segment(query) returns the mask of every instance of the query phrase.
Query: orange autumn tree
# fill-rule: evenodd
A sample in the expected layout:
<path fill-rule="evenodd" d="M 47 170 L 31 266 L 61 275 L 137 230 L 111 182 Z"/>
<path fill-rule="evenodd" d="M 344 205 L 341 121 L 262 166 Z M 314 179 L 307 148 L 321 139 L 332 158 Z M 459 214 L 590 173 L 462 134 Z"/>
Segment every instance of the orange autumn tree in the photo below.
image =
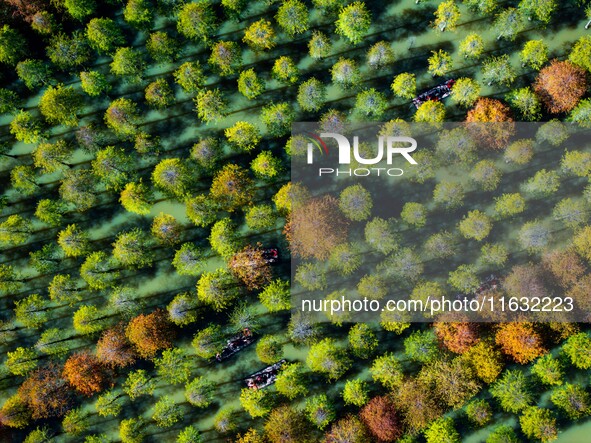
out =
<path fill-rule="evenodd" d="M 110 370 L 103 366 L 96 356 L 87 351 L 82 351 L 71 355 L 64 364 L 63 374 L 67 381 L 75 390 L 84 395 L 89 396 L 100 392 L 106 388 L 113 385 L 112 374 Z"/>
<path fill-rule="evenodd" d="M 228 267 L 237 278 L 244 283 L 248 290 L 252 290 L 259 289 L 266 285 L 271 281 L 272 277 L 270 266 L 266 261 L 263 255 L 263 252 L 259 245 L 255 247 L 248 245 L 241 251 L 235 254 L 230 260 Z"/>
<path fill-rule="evenodd" d="M 368 404 L 364 406 L 360 413 L 360 418 L 374 437 L 380 442 L 391 442 L 397 440 L 402 434 L 402 429 L 401 422 L 398 417 L 392 400 L 385 396 L 378 396 L 371 399 Z"/>
<path fill-rule="evenodd" d="M 307 203 L 293 208 L 285 227 L 284 232 L 290 244 L 290 249 L 294 255 L 304 258 L 316 258 L 320 260 L 327 259 L 334 247 L 344 242 L 347 238 L 348 224 L 340 210 L 338 202 L 334 197 L 327 195 L 323 197 L 310 199 Z"/>
<path fill-rule="evenodd" d="M 505 354 L 509 356 L 516 362 L 522 364 L 526 364 L 547 352 L 543 345 L 542 339 L 540 335 L 535 329 L 532 323 L 526 322 L 513 322 L 500 324 L 495 336 L 495 340 Z"/>
<path fill-rule="evenodd" d="M 515 126 L 509 107 L 499 100 L 488 98 L 479 98 L 475 105 L 467 114 L 466 123 L 468 129 L 479 142 L 485 145 L 485 147 L 495 149 L 503 149 L 507 144 L 510 137 L 515 133 Z"/>
<path fill-rule="evenodd" d="M 554 282 L 558 285 L 564 288 L 568 288 L 575 284 L 579 278 L 585 274 L 586 269 L 582 261 L 573 249 L 569 249 L 561 251 L 551 251 L 544 254 L 542 258 L 542 264 L 544 269 L 549 272 L 554 278 Z"/>
<path fill-rule="evenodd" d="M 138 356 L 136 352 L 125 334 L 125 329 L 122 323 L 108 330 L 104 331 L 97 343 L 96 350 L 96 354 L 101 363 L 114 367 L 124 367 L 133 364 Z"/>
<path fill-rule="evenodd" d="M 126 327 L 125 334 L 130 342 L 134 345 L 139 355 L 144 358 L 153 358 L 159 350 L 166 349 L 172 347 L 175 334 L 173 327 L 168 318 L 166 312 L 161 309 L 157 309 L 149 315 L 141 314 L 132 319 Z"/>
<path fill-rule="evenodd" d="M 62 371 L 60 367 L 54 364 L 42 368 L 38 369 L 31 373 L 18 389 L 18 396 L 25 402 L 29 408 L 33 419 L 41 419 L 53 417 L 62 417 L 72 406 L 73 394 L 66 380 L 62 375 Z"/>
<path fill-rule="evenodd" d="M 563 61 L 553 60 L 550 65 L 542 69 L 539 73 L 534 84 L 534 90 L 550 113 L 563 113 L 572 110 L 577 104 L 586 91 L 587 87 L 586 75 L 584 69 L 574 65 L 568 61 Z"/>
<path fill-rule="evenodd" d="M 455 353 L 462 354 L 468 350 L 479 341 L 478 330 L 477 324 L 468 322 L 437 322 L 433 324 L 434 330 L 437 337 L 444 347 Z"/>

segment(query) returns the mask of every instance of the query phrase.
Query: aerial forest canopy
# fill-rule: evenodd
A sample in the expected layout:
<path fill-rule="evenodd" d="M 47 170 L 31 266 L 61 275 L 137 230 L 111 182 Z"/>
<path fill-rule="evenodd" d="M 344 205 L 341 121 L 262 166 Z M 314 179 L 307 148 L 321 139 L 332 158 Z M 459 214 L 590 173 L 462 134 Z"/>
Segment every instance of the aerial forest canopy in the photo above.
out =
<path fill-rule="evenodd" d="M 328 312 L 320 324 L 292 305 L 291 290 L 319 292 L 329 302 L 347 294 L 330 286 L 332 276 L 349 279 L 354 293 L 379 302 L 398 290 L 411 300 L 480 293 L 517 302 L 567 296 L 584 313 L 591 309 L 591 148 L 570 135 L 591 129 L 591 3 L 587 0 L 399 0 L 394 2 L 341 0 L 0 0 L 0 442 L 142 442 L 331 443 L 580 442 L 589 441 L 591 342 L 588 314 L 581 322 L 549 321 L 492 315 L 478 323 L 460 315 L 414 323 L 395 312 L 384 311 L 376 322 L 360 322 L 351 312 Z M 411 124 L 427 124 L 438 140 L 412 153 L 418 165 L 397 179 L 401 188 L 389 189 L 392 204 L 382 205 L 366 187 L 355 183 L 335 195 L 320 196 L 290 177 L 291 159 L 304 157 L 309 141 L 291 133 L 293 122 L 317 122 L 322 132 L 344 133 L 352 122 L 380 122 L 380 135 L 411 131 Z M 520 122 L 538 123 L 530 139 L 514 136 Z M 382 273 L 365 272 L 367 252 Z M 291 272 L 291 256 L 301 261 Z"/>

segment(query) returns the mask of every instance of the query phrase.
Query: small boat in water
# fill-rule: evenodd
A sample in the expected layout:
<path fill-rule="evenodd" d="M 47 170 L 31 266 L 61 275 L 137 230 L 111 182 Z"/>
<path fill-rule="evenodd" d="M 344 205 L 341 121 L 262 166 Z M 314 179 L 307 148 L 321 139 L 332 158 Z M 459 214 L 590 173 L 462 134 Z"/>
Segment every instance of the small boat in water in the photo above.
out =
<path fill-rule="evenodd" d="M 220 352 L 216 354 L 215 359 L 217 362 L 221 362 L 227 359 L 233 355 L 239 352 L 251 344 L 255 341 L 255 339 L 251 331 L 246 327 L 241 333 L 227 340 L 227 344 Z"/>
<path fill-rule="evenodd" d="M 267 367 L 254 373 L 249 376 L 244 380 L 248 388 L 253 389 L 261 389 L 266 387 L 274 383 L 281 368 L 287 361 L 283 359 Z"/>
<path fill-rule="evenodd" d="M 444 83 L 436 86 L 422 93 L 413 99 L 412 101 L 416 108 L 419 108 L 421 104 L 429 100 L 434 101 L 440 101 L 447 97 L 451 94 L 451 89 L 455 82 L 453 78 Z"/>

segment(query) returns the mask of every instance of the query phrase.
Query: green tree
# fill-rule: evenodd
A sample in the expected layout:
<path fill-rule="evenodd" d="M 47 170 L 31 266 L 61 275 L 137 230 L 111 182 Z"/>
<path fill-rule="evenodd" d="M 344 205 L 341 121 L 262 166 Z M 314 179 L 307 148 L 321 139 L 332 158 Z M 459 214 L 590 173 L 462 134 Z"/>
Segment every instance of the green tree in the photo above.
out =
<path fill-rule="evenodd" d="M 50 66 L 41 60 L 31 59 L 26 59 L 26 60 L 19 62 L 16 67 L 16 72 L 18 76 L 25 84 L 28 88 L 32 90 L 36 88 L 47 84 L 51 79 L 52 71 Z"/>
<path fill-rule="evenodd" d="M 591 408 L 589 394 L 580 386 L 567 383 L 559 387 L 554 388 L 550 398 L 553 404 L 572 420 L 580 419 L 591 414 Z"/>
<path fill-rule="evenodd" d="M 564 375 L 563 366 L 560 360 L 552 356 L 552 354 L 545 354 L 537 359 L 531 370 L 532 374 L 544 384 L 546 385 L 553 386 L 562 385 L 562 380 Z"/>
<path fill-rule="evenodd" d="M 113 390 L 109 390 L 102 394 L 98 397 L 95 403 L 95 408 L 99 416 L 103 417 L 107 417 L 111 416 L 115 417 L 119 415 L 123 407 L 122 395 Z"/>
<path fill-rule="evenodd" d="M 197 2 L 183 5 L 178 14 L 177 29 L 181 34 L 190 39 L 207 41 L 216 29 L 216 22 L 215 15 L 208 1 L 201 0 Z"/>
<path fill-rule="evenodd" d="M 161 160 L 156 166 L 152 174 L 152 180 L 156 187 L 172 195 L 178 196 L 182 196 L 187 192 L 191 178 L 191 174 L 189 169 L 182 159 L 175 158 L 170 158 Z"/>
<path fill-rule="evenodd" d="M 238 121 L 231 127 L 226 129 L 224 133 L 229 143 L 237 150 L 242 151 L 249 152 L 256 148 L 261 139 L 260 133 L 256 127 L 250 123 L 243 121 Z"/>
<path fill-rule="evenodd" d="M 208 64 L 213 67 L 219 72 L 221 76 L 228 76 L 233 74 L 241 67 L 242 61 L 242 56 L 240 48 L 236 42 L 230 41 L 218 41 L 212 46 L 210 58 L 208 60 Z"/>
<path fill-rule="evenodd" d="M 406 99 L 411 99 L 415 97 L 416 93 L 416 79 L 415 74 L 405 72 L 400 74 L 395 77 L 391 85 L 391 89 L 396 96 Z"/>
<path fill-rule="evenodd" d="M 321 430 L 325 429 L 336 417 L 334 407 L 325 394 L 320 394 L 309 398 L 306 400 L 305 411 L 308 420 Z"/>
<path fill-rule="evenodd" d="M 177 59 L 181 52 L 179 43 L 165 31 L 157 31 L 151 33 L 146 43 L 146 48 L 150 56 L 156 63 L 161 64 L 170 63 Z"/>
<path fill-rule="evenodd" d="M 505 151 L 504 158 L 507 163 L 511 162 L 520 165 L 524 165 L 528 163 L 533 157 L 533 140 L 529 139 L 521 139 L 523 140 L 518 140 L 512 143 L 507 147 Z"/>
<path fill-rule="evenodd" d="M 113 130 L 117 134 L 125 138 L 130 138 L 136 135 L 137 130 L 137 126 L 140 122 L 140 117 L 136 103 L 126 98 L 121 97 L 111 102 L 105 113 L 104 119 L 107 126 Z"/>
<path fill-rule="evenodd" d="M 150 213 L 153 197 L 150 189 L 140 181 L 138 182 L 131 182 L 126 184 L 124 189 L 121 191 L 120 200 L 121 204 L 127 211 L 141 215 L 146 215 Z"/>
<path fill-rule="evenodd" d="M 514 70 L 510 63 L 509 55 L 505 54 L 497 57 L 491 57 L 485 60 L 482 66 L 482 75 L 483 81 L 489 85 L 495 84 L 509 86 L 514 82 L 516 75 Z"/>
<path fill-rule="evenodd" d="M 69 353 L 72 347 L 72 343 L 67 339 L 69 338 L 63 329 L 53 328 L 45 330 L 40 336 L 38 341 L 35 344 L 35 348 L 40 352 L 47 355 L 55 355 L 59 357 L 63 356 Z"/>
<path fill-rule="evenodd" d="M 299 77 L 299 70 L 293 60 L 293 59 L 287 56 L 283 56 L 275 60 L 272 70 L 271 75 L 279 81 L 285 83 L 292 84 L 296 83 Z"/>
<path fill-rule="evenodd" d="M 200 90 L 194 100 L 198 117 L 206 123 L 216 122 L 224 118 L 227 114 L 228 110 L 228 106 L 226 101 L 219 89 L 212 89 L 208 90 Z"/>
<path fill-rule="evenodd" d="M 196 311 L 199 305 L 196 297 L 192 294 L 185 292 L 186 293 L 177 294 L 169 304 L 167 308 L 170 320 L 177 325 L 181 327 L 197 321 L 198 317 Z"/>
<path fill-rule="evenodd" d="M 90 96 L 95 97 L 99 96 L 106 93 L 111 89 L 111 85 L 105 76 L 101 73 L 97 71 L 84 71 L 80 73 L 81 86 L 83 91 Z"/>
<path fill-rule="evenodd" d="M 119 425 L 119 436 L 122 442 L 123 443 L 140 443 L 143 441 L 146 434 L 146 424 L 143 418 L 129 418 L 121 421 Z"/>
<path fill-rule="evenodd" d="M 82 30 L 69 34 L 59 33 L 52 37 L 46 49 L 47 54 L 49 58 L 56 66 L 65 71 L 70 70 L 84 64 L 90 60 L 91 56 L 91 51 L 87 40 Z"/>
<path fill-rule="evenodd" d="M 272 409 L 272 399 L 267 393 L 267 391 L 247 388 L 243 388 L 240 397 L 240 403 L 244 410 L 249 413 L 252 418 L 262 417 L 268 415 Z"/>
<path fill-rule="evenodd" d="M 357 94 L 354 108 L 356 112 L 365 117 L 371 117 L 377 119 L 383 115 L 388 107 L 388 102 L 384 94 L 374 88 L 369 88 Z"/>
<path fill-rule="evenodd" d="M 533 403 L 533 397 L 525 375 L 519 370 L 507 370 L 502 377 L 491 386 L 490 391 L 492 395 L 500 404 L 503 410 L 510 412 L 517 413 L 525 409 Z"/>
<path fill-rule="evenodd" d="M 88 430 L 90 426 L 89 414 L 81 409 L 83 408 L 77 408 L 71 410 L 67 412 L 62 421 L 62 427 L 64 430 L 64 432 L 70 436 L 78 436 L 82 434 Z"/>
<path fill-rule="evenodd" d="M 481 399 L 472 401 L 466 406 L 466 413 L 470 421 L 478 426 L 483 426 L 490 422 L 492 418 L 492 411 L 490 406 L 485 400 Z"/>
<path fill-rule="evenodd" d="M 211 324 L 209 326 L 197 332 L 192 341 L 192 345 L 195 349 L 196 354 L 200 357 L 206 359 L 214 358 L 217 353 L 221 351 L 224 346 L 222 342 L 222 334 L 220 326 Z"/>
<path fill-rule="evenodd" d="M 524 30 L 525 24 L 522 12 L 518 9 L 510 7 L 502 11 L 497 15 L 493 25 L 493 28 L 497 34 L 497 40 L 504 39 L 512 41 L 516 38 L 517 34 Z"/>
<path fill-rule="evenodd" d="M 491 191 L 497 188 L 501 180 L 502 173 L 499 168 L 497 168 L 494 162 L 490 160 L 483 160 L 475 164 L 470 175 L 471 180 L 475 182 L 482 189 L 486 191 Z"/>
<path fill-rule="evenodd" d="M 104 53 L 112 53 L 115 49 L 117 47 L 125 44 L 125 39 L 120 29 L 112 19 L 106 18 L 94 18 L 89 21 L 86 27 L 86 36 L 91 46 L 98 51 Z"/>
<path fill-rule="evenodd" d="M 246 212 L 245 217 L 245 222 L 249 228 L 255 231 L 261 231 L 272 228 L 276 224 L 277 216 L 272 206 L 267 204 L 251 206 Z"/>
<path fill-rule="evenodd" d="M 265 19 L 261 19 L 255 22 L 254 22 L 246 29 L 242 41 L 255 51 L 271 50 L 275 45 L 275 33 L 271 24 L 271 22 Z"/>
<path fill-rule="evenodd" d="M 4 24 L 0 30 L 0 63 L 2 63 L 13 66 L 17 64 L 26 54 L 27 48 L 26 49 L 27 44 L 25 38 L 16 30 L 12 28 L 7 24 Z"/>
<path fill-rule="evenodd" d="M 186 201 L 186 212 L 189 219 L 197 226 L 204 227 L 213 223 L 217 218 L 217 213 L 219 208 L 216 202 L 214 202 L 206 195 L 198 195 Z"/>
<path fill-rule="evenodd" d="M 591 172 L 591 154 L 580 151 L 570 151 L 566 150 L 561 160 L 561 169 L 564 173 L 580 177 L 587 177 Z"/>
<path fill-rule="evenodd" d="M 27 196 L 33 194 L 39 190 L 39 186 L 37 182 L 35 170 L 31 166 L 25 165 L 17 165 L 10 172 L 10 182 L 15 191 Z"/>
<path fill-rule="evenodd" d="M 202 270 L 204 262 L 204 254 L 201 248 L 192 243 L 184 243 L 176 252 L 172 264 L 180 275 L 198 276 Z"/>
<path fill-rule="evenodd" d="M 530 40 L 524 45 L 523 49 L 520 53 L 520 57 L 523 67 L 528 66 L 535 70 L 539 70 L 548 60 L 548 48 L 546 44 L 541 40 Z M 529 1 L 531 0 L 524 0 Z"/>
<path fill-rule="evenodd" d="M 218 269 L 213 272 L 204 272 L 201 276 L 197 284 L 197 296 L 199 300 L 215 309 L 213 310 L 220 311 L 226 309 L 235 300 L 239 293 L 238 285 L 232 274 L 225 269 Z"/>
<path fill-rule="evenodd" d="M 11 374 L 15 375 L 24 376 L 37 367 L 37 354 L 33 348 L 28 348 L 18 347 L 13 351 L 8 351 L 6 354 L 5 366 Z"/>
<path fill-rule="evenodd" d="M 519 4 L 519 9 L 528 20 L 536 19 L 546 25 L 550 22 L 552 14 L 558 6 L 556 0 L 522 0 Z"/>
<path fill-rule="evenodd" d="M 374 381 L 378 382 L 386 388 L 389 389 L 394 389 L 400 386 L 403 381 L 403 376 L 401 364 L 394 354 L 390 353 L 387 353 L 374 360 L 370 368 L 370 372 Z"/>
<path fill-rule="evenodd" d="M 445 117 L 445 107 L 443 103 L 429 100 L 422 103 L 417 110 L 414 116 L 414 121 L 420 123 L 435 123 L 442 122 Z"/>
<path fill-rule="evenodd" d="M 433 76 L 444 76 L 453 68 L 451 55 L 445 51 L 441 50 L 435 51 L 431 51 L 432 55 L 428 60 L 428 69 L 429 73 Z"/>
<path fill-rule="evenodd" d="M 270 181 L 274 180 L 283 172 L 283 168 L 281 164 L 281 160 L 273 155 L 270 151 L 261 151 L 251 163 L 251 169 L 256 177 L 261 179 Z"/>
<path fill-rule="evenodd" d="M 487 243 L 482 246 L 481 251 L 481 258 L 484 263 L 488 265 L 495 266 L 500 266 L 504 265 L 507 261 L 509 254 L 507 248 L 503 245 L 499 243 L 492 243 L 494 244 Z"/>
<path fill-rule="evenodd" d="M 148 29 L 151 27 L 153 19 L 153 10 L 152 6 L 148 0 L 128 0 L 126 5 L 123 11 L 123 15 L 126 22 L 130 24 L 130 25 L 139 29 Z"/>
<path fill-rule="evenodd" d="M 156 370 L 159 377 L 166 383 L 170 385 L 188 382 L 191 374 L 192 362 L 184 350 L 180 348 L 164 349 L 160 357 L 154 360 Z"/>
<path fill-rule="evenodd" d="M 71 16 L 77 20 L 81 21 L 95 12 L 96 6 L 95 0 L 64 0 L 63 5 Z"/>
<path fill-rule="evenodd" d="M 431 329 L 426 331 L 415 331 L 404 340 L 404 346 L 405 354 L 412 360 L 424 364 L 432 362 L 440 355 L 438 347 L 438 341 L 435 334 Z"/>
<path fill-rule="evenodd" d="M 356 357 L 365 359 L 371 357 L 374 353 L 378 346 L 378 341 L 375 335 L 369 326 L 364 323 L 357 323 L 352 326 L 348 334 L 349 345 L 353 353 Z"/>
<path fill-rule="evenodd" d="M 190 61 L 182 64 L 173 74 L 176 82 L 186 93 L 194 93 L 200 90 L 200 88 L 204 85 L 205 79 L 201 66 L 198 61 Z"/>
<path fill-rule="evenodd" d="M 175 100 L 173 91 L 165 78 L 159 78 L 147 86 L 145 90 L 145 98 L 147 103 L 152 107 L 162 109 L 166 108 L 173 104 Z"/>
<path fill-rule="evenodd" d="M 591 36 L 585 35 L 580 37 L 574 45 L 569 55 L 569 59 L 572 63 L 581 67 L 587 70 L 587 71 L 591 71 Z"/>
<path fill-rule="evenodd" d="M 92 161 L 92 169 L 95 176 L 104 184 L 107 189 L 111 189 L 119 191 L 127 184 L 133 173 L 134 162 L 131 156 L 127 155 L 123 149 L 112 146 L 109 146 L 97 152 L 95 160 Z"/>
<path fill-rule="evenodd" d="M 476 81 L 472 79 L 468 78 L 459 78 L 454 84 L 451 91 L 452 95 L 452 100 L 457 103 L 461 105 L 466 107 L 470 107 L 476 102 L 480 95 L 480 87 Z"/>
<path fill-rule="evenodd" d="M 133 370 L 129 372 L 125 381 L 123 384 L 123 392 L 129 396 L 132 401 L 143 395 L 152 395 L 156 386 L 154 379 L 149 378 L 147 371 L 143 369 L 139 369 L 137 370 Z"/>
<path fill-rule="evenodd" d="M 459 434 L 455 428 L 453 419 L 450 417 L 441 417 L 430 424 L 428 428 L 423 432 L 427 443 L 459 443 L 461 439 Z"/>
<path fill-rule="evenodd" d="M 527 87 L 513 90 L 507 95 L 507 99 L 511 106 L 517 110 L 524 121 L 537 121 L 541 116 L 541 103 L 537 95 L 532 91 L 530 87 Z"/>
<path fill-rule="evenodd" d="M 351 363 L 344 350 L 340 349 L 334 340 L 330 338 L 325 338 L 311 346 L 306 360 L 307 366 L 314 372 L 324 373 L 330 380 L 335 380 L 341 377 L 350 368 Z"/>
<path fill-rule="evenodd" d="M 478 210 L 474 210 L 469 212 L 458 225 L 460 231 L 465 238 L 474 239 L 480 241 L 487 237 L 492 228 L 492 221 L 486 214 Z"/>
<path fill-rule="evenodd" d="M 355 61 L 356 60 L 340 57 L 338 61 L 332 66 L 331 73 L 332 81 L 343 89 L 345 90 L 358 85 L 361 79 L 361 73 Z"/>
<path fill-rule="evenodd" d="M 291 400 L 301 396 L 305 397 L 307 395 L 308 391 L 306 376 L 303 364 L 300 361 L 295 363 L 288 363 L 283 365 L 276 379 L 275 385 L 278 392 Z"/>
<path fill-rule="evenodd" d="M 180 242 L 182 233 L 182 226 L 172 215 L 161 213 L 154 218 L 151 230 L 152 235 L 161 243 L 170 246 Z"/>
<path fill-rule="evenodd" d="M 218 139 L 210 137 L 202 139 L 191 147 L 191 159 L 196 162 L 199 168 L 205 171 L 210 172 L 215 169 L 216 166 L 222 156 L 222 149 Z"/>
<path fill-rule="evenodd" d="M 27 328 L 39 328 L 48 321 L 48 305 L 47 300 L 37 294 L 31 294 L 20 300 L 15 301 L 15 307 L 14 311 L 16 320 L 23 324 Z"/>
<path fill-rule="evenodd" d="M 354 221 L 363 221 L 368 219 L 371 214 L 373 203 L 370 192 L 359 184 L 346 187 L 339 195 L 339 207 L 345 216 Z"/>
<path fill-rule="evenodd" d="M 14 292 L 20 288 L 22 284 L 22 280 L 19 274 L 14 270 L 13 266 L 4 264 L 0 264 L 0 291 L 7 293 Z"/>
<path fill-rule="evenodd" d="M 326 99 L 326 88 L 320 81 L 315 78 L 311 78 L 300 84 L 298 89 L 297 100 L 303 111 L 317 111 L 322 107 Z"/>
<path fill-rule="evenodd" d="M 308 8 L 299 0 L 287 0 L 286 2 L 282 3 L 277 12 L 275 18 L 280 27 L 291 37 L 297 34 L 300 34 L 308 30 L 309 26 Z"/>
<path fill-rule="evenodd" d="M 446 30 L 453 31 L 455 30 L 461 14 L 460 13 L 459 7 L 455 4 L 454 0 L 448 0 L 439 4 L 438 8 L 435 12 L 435 19 L 433 25 L 438 31 L 442 32 Z"/>
<path fill-rule="evenodd" d="M 147 248 L 148 240 L 147 236 L 140 228 L 136 228 L 130 231 L 120 233 L 113 244 L 113 257 L 126 268 L 143 268 L 151 265 L 153 260 L 153 253 Z"/>
<path fill-rule="evenodd" d="M 342 394 L 344 401 L 346 405 L 353 405 L 358 407 L 362 407 L 369 401 L 368 388 L 365 382 L 359 379 L 354 379 L 352 380 L 347 380 L 344 386 Z"/>
<path fill-rule="evenodd" d="M 336 33 L 341 35 L 347 39 L 351 44 L 357 44 L 361 42 L 367 33 L 371 25 L 371 15 L 364 2 L 357 1 L 341 8 L 336 23 Z"/>
<path fill-rule="evenodd" d="M 271 103 L 263 107 L 261 111 L 261 120 L 265 125 L 270 135 L 275 136 L 282 136 L 289 132 L 291 128 L 291 124 L 295 119 L 295 114 L 292 106 L 286 102 L 282 102 L 278 103 Z"/>
<path fill-rule="evenodd" d="M 78 334 L 85 335 L 90 335 L 102 331 L 106 327 L 104 315 L 99 310 L 97 307 L 89 305 L 83 305 L 73 314 L 73 325 L 74 329 Z"/>
<path fill-rule="evenodd" d="M 464 190 L 462 186 L 459 182 L 443 181 L 437 184 L 433 192 L 433 201 L 445 209 L 450 210 L 457 209 L 463 205 L 464 194 Z"/>
<path fill-rule="evenodd" d="M 587 222 L 588 218 L 588 208 L 586 202 L 583 200 L 576 200 L 569 198 L 565 198 L 556 205 L 553 210 L 553 215 L 554 219 L 560 221 L 567 227 L 572 229 L 576 229 Z"/>
<path fill-rule="evenodd" d="M 185 385 L 185 397 L 190 404 L 199 408 L 205 408 L 209 406 L 214 399 L 214 387 L 211 382 L 204 377 L 197 377 Z"/>
<path fill-rule="evenodd" d="M 2 420 L 2 424 L 11 428 L 21 429 L 28 426 L 31 414 L 27 406 L 26 402 L 22 400 L 18 394 L 14 394 L 5 401 L 0 410 L 0 416 Z"/>
<path fill-rule="evenodd" d="M 289 287 L 289 282 L 278 279 L 268 284 L 259 295 L 259 298 L 262 304 L 271 312 L 286 310 L 291 308 L 291 303 Z"/>
<path fill-rule="evenodd" d="M 251 100 L 256 98 L 264 91 L 265 87 L 264 83 L 257 75 L 253 68 L 249 69 L 241 72 L 238 81 L 238 91 L 248 99 Z"/>
<path fill-rule="evenodd" d="M 482 54 L 484 50 L 484 43 L 482 38 L 479 34 L 471 33 L 464 38 L 460 43 L 459 47 L 459 51 L 460 55 L 466 58 L 478 59 Z"/>
<path fill-rule="evenodd" d="M 368 49 L 366 57 L 367 59 L 367 64 L 370 69 L 375 70 L 380 69 L 393 63 L 395 58 L 393 50 L 390 43 L 383 41 L 379 41 L 373 45 Z"/>
<path fill-rule="evenodd" d="M 574 367 L 585 370 L 591 368 L 591 337 L 586 333 L 582 332 L 570 336 L 566 341 L 562 347 L 563 353 L 567 356 Z"/>
<path fill-rule="evenodd" d="M 119 272 L 116 270 L 114 261 L 103 251 L 99 251 L 89 254 L 80 268 L 80 276 L 83 278 L 90 288 L 100 290 L 105 289 L 114 285 L 119 276 Z"/>
<path fill-rule="evenodd" d="M 81 294 L 77 284 L 69 274 L 56 274 L 53 278 L 48 287 L 49 296 L 52 301 L 59 303 L 67 303 L 71 306 L 82 299 L 82 294 Z"/>
<path fill-rule="evenodd" d="M 331 42 L 327 35 L 319 31 L 316 30 L 312 32 L 312 35 L 308 43 L 309 55 L 314 59 L 321 59 L 327 57 L 331 52 Z"/>
<path fill-rule="evenodd" d="M 143 55 L 140 51 L 129 47 L 119 47 L 113 55 L 113 60 L 110 65 L 111 71 L 115 75 L 124 77 L 128 81 L 132 83 L 139 83 L 141 80 L 146 66 Z"/>
<path fill-rule="evenodd" d="M 67 226 L 64 230 L 60 231 L 58 235 L 58 244 L 62 249 L 67 257 L 79 257 L 84 255 L 88 252 L 90 244 L 89 243 L 89 238 L 87 233 L 79 228 L 75 223 Z"/>
<path fill-rule="evenodd" d="M 70 149 L 65 141 L 63 139 L 52 143 L 44 142 L 39 144 L 33 153 L 33 159 L 35 167 L 41 168 L 44 173 L 51 173 L 69 168 L 70 166 L 67 162 L 72 154 Z"/>
<path fill-rule="evenodd" d="M 17 140 L 26 143 L 37 143 L 46 136 L 42 128 L 40 121 L 32 116 L 29 112 L 21 110 L 15 115 L 10 124 L 10 133 L 14 135 Z"/>
<path fill-rule="evenodd" d="M 195 426 L 187 426 L 177 435 L 176 443 L 201 443 L 202 441 L 201 433 L 199 431 Z"/>
<path fill-rule="evenodd" d="M 591 128 L 591 99 L 584 99 L 579 102 L 571 112 L 568 121 L 575 123 L 584 128 Z"/>
<path fill-rule="evenodd" d="M 550 241 L 551 233 L 548 227 L 536 220 L 523 224 L 518 234 L 518 240 L 521 246 L 529 252 L 534 253 L 544 250 Z"/>
<path fill-rule="evenodd" d="M 57 33 L 57 28 L 54 17 L 52 13 L 47 11 L 38 11 L 30 17 L 30 24 L 33 30 L 43 35 L 49 35 Z"/>
<path fill-rule="evenodd" d="M 449 274 L 448 282 L 453 288 L 458 290 L 465 294 L 469 294 L 475 291 L 480 285 L 480 281 L 476 273 L 476 268 L 472 265 L 460 265 L 454 271 L 450 271 Z"/>
<path fill-rule="evenodd" d="M 427 210 L 422 204 L 414 202 L 406 202 L 403 207 L 400 215 L 402 220 L 407 223 L 418 228 L 423 227 L 426 223 Z"/>
<path fill-rule="evenodd" d="M 544 443 L 550 442 L 556 440 L 558 436 L 558 432 L 556 424 L 556 420 L 550 410 L 535 406 L 531 406 L 525 409 L 519 420 L 522 431 L 528 438 L 538 440 Z"/>
<path fill-rule="evenodd" d="M 0 113 L 6 113 L 13 114 L 16 112 L 20 102 L 20 98 L 18 94 L 10 89 L 0 88 Z"/>
<path fill-rule="evenodd" d="M 2 222 L 0 224 L 0 243 L 5 243 L 11 245 L 19 245 L 24 243 L 28 240 L 32 230 L 32 225 L 31 221 L 17 214 L 13 214 L 8 217 Z"/>

